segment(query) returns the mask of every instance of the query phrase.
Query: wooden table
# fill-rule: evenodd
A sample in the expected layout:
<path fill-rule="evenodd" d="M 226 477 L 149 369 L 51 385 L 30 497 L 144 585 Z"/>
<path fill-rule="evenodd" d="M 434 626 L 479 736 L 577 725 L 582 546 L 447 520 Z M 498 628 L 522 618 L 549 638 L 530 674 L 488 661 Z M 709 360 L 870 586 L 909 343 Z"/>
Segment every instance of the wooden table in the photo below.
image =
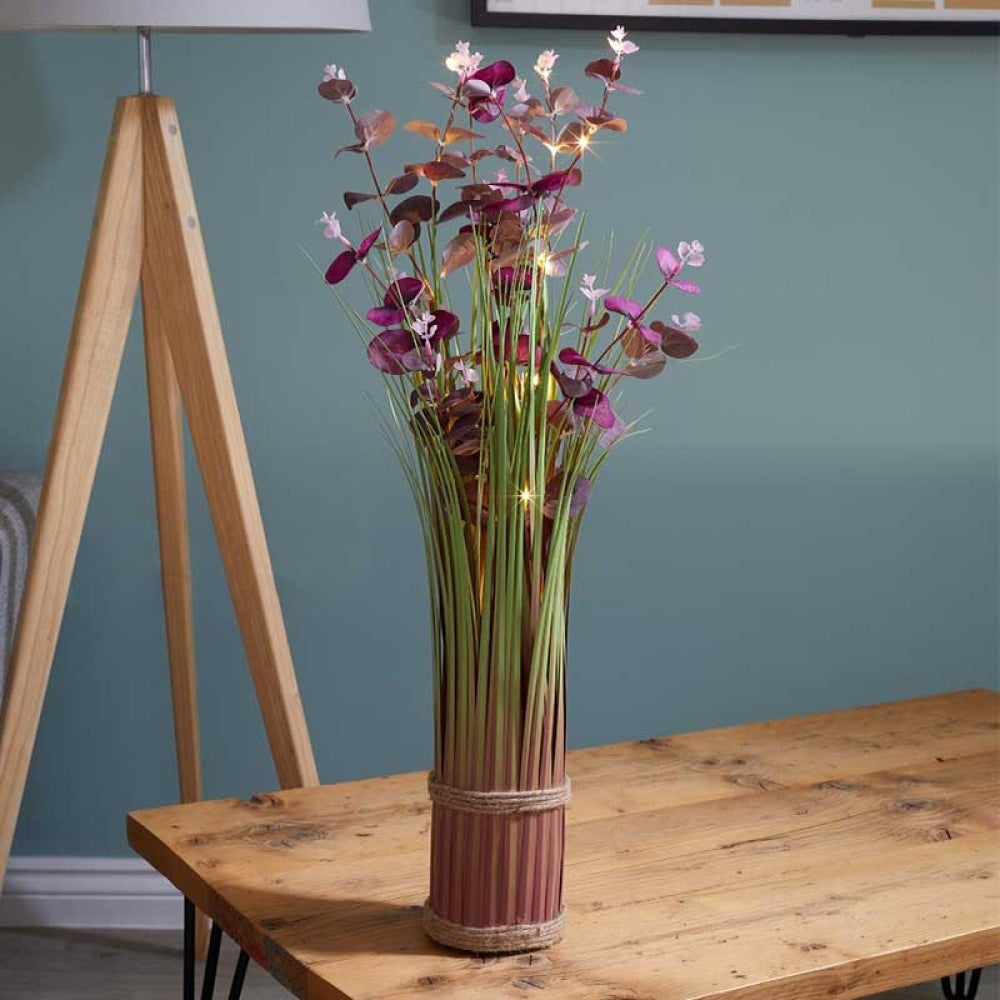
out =
<path fill-rule="evenodd" d="M 998 883 L 1000 697 L 980 689 L 840 712 L 576 751 L 571 756 L 574 796 L 568 822 L 567 939 L 549 952 L 484 960 L 445 951 L 424 938 L 419 915 L 427 884 L 429 817 L 424 774 L 417 773 L 295 791 L 141 811 L 128 816 L 129 843 L 296 996 L 310 1000 L 502 1000 L 537 996 L 569 1000 L 847 1000 L 1000 962 L 1000 895 Z"/>

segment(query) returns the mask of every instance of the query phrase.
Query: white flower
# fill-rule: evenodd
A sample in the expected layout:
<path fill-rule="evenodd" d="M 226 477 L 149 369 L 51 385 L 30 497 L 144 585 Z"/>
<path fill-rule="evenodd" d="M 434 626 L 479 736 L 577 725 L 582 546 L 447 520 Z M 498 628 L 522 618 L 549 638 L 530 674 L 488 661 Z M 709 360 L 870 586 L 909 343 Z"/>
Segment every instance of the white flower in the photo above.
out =
<path fill-rule="evenodd" d="M 610 289 L 598 288 L 594 287 L 596 279 L 596 275 L 584 274 L 582 278 L 582 283 L 580 286 L 580 291 L 589 301 L 587 313 L 588 319 L 592 318 L 596 310 L 597 303 Z"/>
<path fill-rule="evenodd" d="M 482 53 L 470 53 L 470 43 L 458 41 L 453 52 L 445 59 L 445 65 L 447 69 L 458 74 L 463 81 L 477 71 L 483 59 Z"/>
<path fill-rule="evenodd" d="M 478 381 L 479 375 L 473 367 L 462 359 L 458 359 L 454 365 L 454 369 L 459 383 L 459 387 L 467 386 Z"/>
<path fill-rule="evenodd" d="M 526 80 L 521 78 L 516 78 L 513 82 L 516 88 L 515 91 L 515 100 L 521 103 L 526 103 L 529 99 L 529 95 L 526 88 Z"/>
<path fill-rule="evenodd" d="M 324 82 L 336 79 L 346 79 L 346 73 L 343 67 L 339 67 L 333 63 L 324 67 Z"/>
<path fill-rule="evenodd" d="M 685 241 L 678 243 L 678 255 L 684 264 L 693 267 L 699 267 L 703 265 L 705 261 L 704 247 L 699 241 L 695 240 L 689 243 Z"/>
<path fill-rule="evenodd" d="M 436 323 L 434 315 L 426 310 L 421 316 L 412 320 L 412 328 L 414 333 L 428 344 L 436 332 Z"/>
<path fill-rule="evenodd" d="M 618 25 L 607 38 L 608 43 L 612 50 L 619 59 L 624 56 L 632 54 L 639 51 L 639 47 L 634 43 L 626 39 L 627 32 L 624 26 Z"/>
<path fill-rule="evenodd" d="M 338 239 L 346 245 L 350 245 L 349 241 L 342 235 L 341 226 L 339 221 L 334 213 L 323 212 L 321 218 L 316 220 L 316 224 L 324 226 L 323 234 L 326 239 Z"/>
<path fill-rule="evenodd" d="M 494 176 L 495 182 L 498 184 L 505 184 L 510 180 L 507 172 L 504 168 L 500 168 L 495 171 Z"/>
<path fill-rule="evenodd" d="M 559 55 L 553 50 L 549 49 L 540 53 L 533 68 L 534 70 L 543 80 L 548 81 Z"/>
<path fill-rule="evenodd" d="M 693 333 L 698 331 L 701 326 L 701 321 L 699 316 L 692 312 L 685 312 L 682 317 L 676 314 L 671 315 L 671 320 L 674 327 L 686 333 Z"/>

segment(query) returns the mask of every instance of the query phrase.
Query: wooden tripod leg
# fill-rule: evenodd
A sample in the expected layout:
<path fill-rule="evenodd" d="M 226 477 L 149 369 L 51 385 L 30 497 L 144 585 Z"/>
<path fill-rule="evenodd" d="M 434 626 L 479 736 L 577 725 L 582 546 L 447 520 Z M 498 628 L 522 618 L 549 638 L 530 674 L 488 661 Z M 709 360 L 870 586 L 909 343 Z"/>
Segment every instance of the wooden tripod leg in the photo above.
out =
<path fill-rule="evenodd" d="M 135 98 L 118 102 L 103 172 L 50 445 L 22 603 L 0 715 L 0 878 L 6 868 L 57 640 L 138 285 L 143 236 L 141 117 Z"/>
<path fill-rule="evenodd" d="M 181 801 L 187 803 L 202 800 L 202 787 L 188 528 L 185 488 L 183 423 L 181 399 L 162 317 L 147 302 L 146 281 L 143 277 L 143 320 L 162 585 L 173 711 L 175 743 Z M 195 955 L 203 959 L 207 952 L 209 928 L 205 915 L 197 913 L 195 930 Z"/>
<path fill-rule="evenodd" d="M 145 301 L 150 311 L 162 316 L 249 664 L 281 787 L 312 785 L 319 781 L 298 690 L 231 378 L 176 113 L 172 100 L 156 97 L 142 100 L 145 198 Z"/>

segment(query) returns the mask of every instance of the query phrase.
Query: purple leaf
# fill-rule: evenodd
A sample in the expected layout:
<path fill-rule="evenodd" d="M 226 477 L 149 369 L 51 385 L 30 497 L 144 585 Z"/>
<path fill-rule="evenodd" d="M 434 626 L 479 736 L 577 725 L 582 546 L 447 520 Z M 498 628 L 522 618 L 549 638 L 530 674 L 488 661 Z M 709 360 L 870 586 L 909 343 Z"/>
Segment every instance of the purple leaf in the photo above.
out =
<path fill-rule="evenodd" d="M 617 296 L 608 296 L 605 300 L 605 306 L 608 310 L 625 316 L 632 320 L 637 320 L 642 313 L 642 306 L 633 300 Z"/>
<path fill-rule="evenodd" d="M 609 448 L 620 440 L 626 431 L 626 426 L 623 420 L 616 414 L 611 428 L 606 428 L 598 437 L 598 444 L 604 448 Z"/>
<path fill-rule="evenodd" d="M 574 377 L 565 372 L 555 371 L 555 375 L 561 390 L 568 399 L 576 400 L 587 395 L 592 390 L 592 377 L 588 371 L 583 373 L 582 377 Z"/>
<path fill-rule="evenodd" d="M 577 168 L 564 171 L 557 171 L 544 175 L 530 185 L 530 191 L 537 196 L 558 191 L 565 187 L 579 186 L 582 179 L 582 172 Z"/>
<path fill-rule="evenodd" d="M 434 320 L 436 329 L 432 341 L 433 346 L 456 335 L 459 331 L 460 323 L 459 317 L 447 310 L 439 309 L 433 311 Z"/>
<path fill-rule="evenodd" d="M 363 239 L 356 252 L 356 258 L 359 262 L 364 259 L 378 238 L 381 232 L 381 227 L 379 227 Z"/>
<path fill-rule="evenodd" d="M 419 278 L 404 276 L 397 279 L 388 288 L 385 295 L 385 305 L 389 307 L 394 306 L 399 308 L 412 302 L 420 295 L 424 288 L 423 282 Z"/>
<path fill-rule="evenodd" d="M 492 90 L 510 83 L 516 77 L 516 69 L 511 63 L 505 60 L 499 60 L 480 69 L 470 77 L 470 81 L 480 81 L 484 83 Z"/>
<path fill-rule="evenodd" d="M 606 396 L 595 388 L 591 388 L 587 394 L 574 400 L 574 409 L 577 415 L 593 420 L 598 426 L 608 430 L 615 426 L 616 416 Z"/>
<path fill-rule="evenodd" d="M 529 291 L 532 286 L 532 273 L 523 269 L 515 269 L 511 267 L 502 267 L 493 274 L 493 288 L 499 292 L 508 292 L 513 288 L 522 291 Z"/>
<path fill-rule="evenodd" d="M 370 342 L 367 349 L 368 358 L 373 367 L 386 374 L 399 375 L 422 369 L 423 365 L 411 334 L 404 329 L 389 329 L 375 336 Z"/>
<path fill-rule="evenodd" d="M 376 325 L 383 327 L 391 327 L 400 323 L 405 319 L 405 312 L 401 309 L 384 306 L 380 307 L 373 307 L 368 310 L 366 314 L 366 319 Z"/>
<path fill-rule="evenodd" d="M 325 280 L 331 284 L 337 284 L 344 280 L 355 266 L 356 262 L 355 251 L 348 249 L 339 254 L 330 265 L 325 274 Z"/>
<path fill-rule="evenodd" d="M 680 265 L 673 253 L 667 247 L 658 247 L 656 251 L 656 256 L 657 264 L 662 274 L 668 279 L 673 277 L 679 269 Z"/>
<path fill-rule="evenodd" d="M 670 282 L 672 286 L 680 291 L 691 294 L 700 294 L 700 286 L 693 282 L 682 280 L 678 281 L 676 280 Z"/>

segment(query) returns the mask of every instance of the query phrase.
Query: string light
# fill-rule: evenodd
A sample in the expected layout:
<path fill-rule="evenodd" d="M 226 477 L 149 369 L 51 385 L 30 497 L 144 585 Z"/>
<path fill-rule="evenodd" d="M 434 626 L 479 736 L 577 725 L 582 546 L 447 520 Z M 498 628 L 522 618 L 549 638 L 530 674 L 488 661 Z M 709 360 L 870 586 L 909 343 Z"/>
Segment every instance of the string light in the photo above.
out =
<path fill-rule="evenodd" d="M 533 499 L 533 495 L 529 487 L 526 486 L 521 492 L 519 496 L 520 500 L 526 507 L 530 505 Z"/>

